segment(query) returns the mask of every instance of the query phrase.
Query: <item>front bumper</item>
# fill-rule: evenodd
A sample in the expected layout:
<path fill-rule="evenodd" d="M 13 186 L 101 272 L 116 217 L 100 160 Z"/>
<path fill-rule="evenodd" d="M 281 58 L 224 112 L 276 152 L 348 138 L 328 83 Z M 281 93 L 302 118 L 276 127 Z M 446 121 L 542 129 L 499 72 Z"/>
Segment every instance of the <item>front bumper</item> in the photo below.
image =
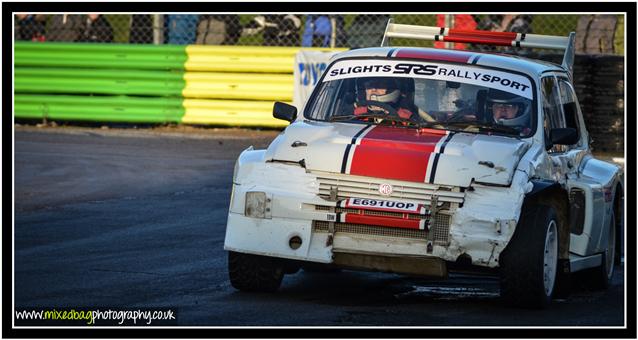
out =
<path fill-rule="evenodd" d="M 498 267 L 498 256 L 507 244 L 516 226 L 522 196 L 509 188 L 482 187 L 464 194 L 464 204 L 452 205 L 449 211 L 441 211 L 432 222 L 433 229 L 428 232 L 393 227 L 373 226 L 341 222 L 334 212 L 339 204 L 319 195 L 321 184 L 317 176 L 300 167 L 282 164 L 263 163 L 257 167 L 269 167 L 250 173 L 269 174 L 268 178 L 242 178 L 244 182 L 234 184 L 224 249 L 234 251 L 283 258 L 324 263 L 335 263 L 335 254 L 359 254 L 379 256 L 431 259 L 455 262 L 460 255 L 468 255 L 475 266 Z M 266 192 L 270 201 L 270 214 L 265 218 L 253 218 L 244 216 L 246 192 Z M 302 240 L 298 248 L 291 246 L 291 240 L 294 236 Z"/>

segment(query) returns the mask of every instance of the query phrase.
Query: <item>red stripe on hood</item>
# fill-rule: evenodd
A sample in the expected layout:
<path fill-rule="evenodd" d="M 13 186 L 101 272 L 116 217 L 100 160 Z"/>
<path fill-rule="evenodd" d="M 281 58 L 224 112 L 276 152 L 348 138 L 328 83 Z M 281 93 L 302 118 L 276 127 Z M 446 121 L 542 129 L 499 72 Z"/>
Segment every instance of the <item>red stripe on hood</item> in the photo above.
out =
<path fill-rule="evenodd" d="M 368 132 L 358 145 L 354 148 L 350 170 L 350 174 L 364 176 L 419 182 L 425 182 L 430 154 L 433 153 L 438 142 L 445 138 L 446 131 L 430 130 L 419 132 L 415 129 L 383 126 L 377 126 Z"/>
<path fill-rule="evenodd" d="M 401 49 L 396 53 L 396 57 L 403 58 L 428 59 L 426 60 L 446 61 L 463 63 L 467 63 L 470 58 L 472 57 L 473 53 L 459 51 L 443 50 L 426 51 L 406 49 Z"/>

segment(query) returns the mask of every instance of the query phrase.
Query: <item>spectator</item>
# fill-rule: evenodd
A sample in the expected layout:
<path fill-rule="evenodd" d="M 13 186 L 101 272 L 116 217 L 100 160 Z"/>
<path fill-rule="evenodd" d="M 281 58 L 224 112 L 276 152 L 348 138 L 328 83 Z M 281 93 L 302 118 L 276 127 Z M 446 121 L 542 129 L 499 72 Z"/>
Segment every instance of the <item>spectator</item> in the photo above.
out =
<path fill-rule="evenodd" d="M 148 44 L 153 42 L 153 19 L 151 15 L 131 15 L 130 31 L 129 38 L 129 43 Z"/>
<path fill-rule="evenodd" d="M 478 15 L 473 15 L 474 20 L 477 22 L 476 30 L 497 31 L 501 24 L 503 15 L 488 15 L 482 18 Z"/>
<path fill-rule="evenodd" d="M 606 53 L 614 53 L 614 37 L 618 24 L 618 17 L 615 15 L 582 15 L 577 22 L 575 47 L 577 53 L 597 54 Z"/>
<path fill-rule="evenodd" d="M 504 15 L 501 24 L 499 31 L 503 31 L 521 33 L 532 33 L 532 29 L 531 25 L 533 18 L 531 15 Z"/>
<path fill-rule="evenodd" d="M 166 40 L 168 44 L 177 44 L 181 45 L 192 44 L 195 42 L 197 30 L 198 15 L 166 15 Z"/>
<path fill-rule="evenodd" d="M 14 31 L 15 37 L 14 35 L 15 40 L 45 41 L 45 21 L 46 17 L 42 15 L 16 14 L 15 21 Z"/>
<path fill-rule="evenodd" d="M 263 46 L 300 46 L 300 41 L 299 32 L 301 25 L 301 20 L 298 16 L 290 14 L 285 15 L 261 15 L 257 16 L 242 29 L 242 34 L 249 35 L 254 35 L 263 32 Z"/>
<path fill-rule="evenodd" d="M 110 24 L 106 18 L 102 15 L 96 14 L 88 14 L 85 18 L 83 29 L 76 42 L 112 42 L 114 38 L 113 34 L 113 30 Z"/>
<path fill-rule="evenodd" d="M 241 27 L 238 15 L 200 15 L 197 31 L 196 44 L 217 45 L 233 45 L 237 43 L 241 33 Z"/>
<path fill-rule="evenodd" d="M 488 15 L 479 21 L 477 25 L 477 30 L 501 31 L 521 33 L 532 33 L 531 24 L 534 18 L 530 15 Z M 475 16 L 476 19 L 479 16 Z"/>
<path fill-rule="evenodd" d="M 357 15 L 348 29 L 348 45 L 353 49 L 367 47 L 379 46 L 381 44 L 387 23 L 390 17 L 389 15 Z"/>
<path fill-rule="evenodd" d="M 339 15 L 306 15 L 305 29 L 302 38 L 302 46 L 307 47 L 317 46 L 324 47 L 342 47 L 346 45 L 346 35 L 344 27 L 345 25 L 343 16 Z"/>
<path fill-rule="evenodd" d="M 65 14 L 61 15 L 52 15 L 50 21 L 47 31 L 47 41 L 70 42 L 76 41 L 80 36 L 83 30 L 84 23 L 86 19 L 86 15 L 72 15 Z"/>

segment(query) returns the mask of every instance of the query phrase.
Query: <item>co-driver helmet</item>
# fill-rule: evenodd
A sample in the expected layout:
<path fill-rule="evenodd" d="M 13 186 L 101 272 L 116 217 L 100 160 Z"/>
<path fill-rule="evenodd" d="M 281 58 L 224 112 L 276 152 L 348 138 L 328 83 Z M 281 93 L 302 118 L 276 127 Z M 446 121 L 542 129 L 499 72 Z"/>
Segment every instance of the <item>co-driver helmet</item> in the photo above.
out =
<path fill-rule="evenodd" d="M 529 127 L 530 112 L 531 110 L 529 100 L 512 93 L 507 92 L 494 89 L 489 89 L 486 99 L 486 111 L 494 122 L 500 124 L 508 126 L 520 126 Z M 501 118 L 498 121 L 494 120 L 493 116 L 492 108 L 495 103 L 515 105 L 519 108 L 518 109 L 515 117 L 511 119 Z"/>

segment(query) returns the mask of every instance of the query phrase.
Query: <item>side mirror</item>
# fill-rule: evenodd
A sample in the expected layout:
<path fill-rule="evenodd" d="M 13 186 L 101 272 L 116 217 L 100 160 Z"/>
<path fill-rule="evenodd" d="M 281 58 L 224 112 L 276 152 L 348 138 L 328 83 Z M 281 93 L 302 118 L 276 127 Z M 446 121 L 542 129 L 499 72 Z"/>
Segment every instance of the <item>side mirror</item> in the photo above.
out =
<path fill-rule="evenodd" d="M 578 134 L 576 129 L 572 128 L 555 128 L 550 131 L 551 144 L 556 145 L 575 145 L 578 141 Z"/>
<path fill-rule="evenodd" d="M 297 107 L 281 102 L 275 102 L 273 109 L 273 117 L 279 119 L 285 120 L 291 122 L 295 120 L 297 116 Z"/>

